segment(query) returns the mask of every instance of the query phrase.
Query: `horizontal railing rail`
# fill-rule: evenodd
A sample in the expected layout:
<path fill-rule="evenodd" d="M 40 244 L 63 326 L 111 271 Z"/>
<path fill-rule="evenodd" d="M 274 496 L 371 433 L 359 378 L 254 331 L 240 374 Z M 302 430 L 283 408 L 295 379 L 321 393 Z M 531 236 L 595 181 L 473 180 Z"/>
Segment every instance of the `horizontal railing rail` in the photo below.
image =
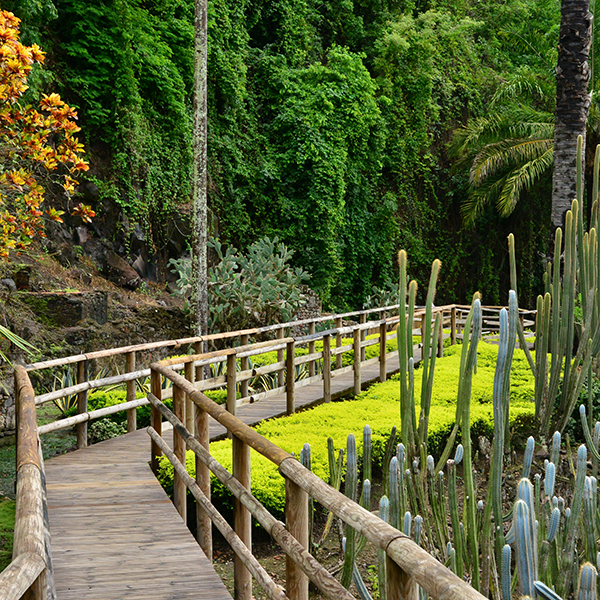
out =
<path fill-rule="evenodd" d="M 98 351 L 26 365 L 28 372 L 77 364 L 77 383 L 41 394 L 34 399 L 37 405 L 68 397 L 77 396 L 77 414 L 39 427 L 40 435 L 77 425 L 77 444 L 79 448 L 87 446 L 87 425 L 89 421 L 127 410 L 127 432 L 137 429 L 136 409 L 149 404 L 148 398 L 136 398 L 136 384 L 150 376 L 150 368 L 136 365 L 137 353 L 166 348 L 184 349 L 187 355 L 169 359 L 169 365 L 176 370 L 194 369 L 197 390 L 203 391 L 228 388 L 228 409 L 235 413 L 236 407 L 286 393 L 288 413 L 294 411 L 294 390 L 323 380 L 323 400 L 331 400 L 331 378 L 354 371 L 353 393 L 359 393 L 362 385 L 361 369 L 380 362 L 380 381 L 386 379 L 387 363 L 397 352 L 380 352 L 397 334 L 389 331 L 398 323 L 398 315 L 386 316 L 389 311 L 397 309 L 398 305 L 325 316 L 263 327 Z M 452 345 L 460 338 L 469 307 L 461 305 L 446 305 L 433 308 L 433 319 L 441 312 L 443 334 L 439 336 L 438 356 L 443 352 L 444 339 L 449 338 Z M 126 396 L 122 404 L 93 410 L 88 410 L 88 393 L 112 386 L 126 386 Z M 125 355 L 125 372 L 91 380 L 88 371 L 89 361 Z M 500 307 L 484 307 L 484 326 L 489 331 L 497 330 Z M 412 332 L 423 341 L 425 333 L 425 308 L 415 309 Z M 207 340 L 231 344 L 224 349 L 201 353 Z M 255 365 L 251 362 L 265 353 L 276 353 L 276 360 L 270 364 Z M 251 383 L 262 377 L 273 377 L 266 390 L 253 389 Z M 274 339 L 250 343 L 250 337 L 267 333 L 276 334 Z M 520 311 L 524 326 L 531 326 L 533 311 Z M 378 356 L 366 359 L 367 348 L 379 345 Z M 344 319 L 358 316 L 359 322 L 352 325 L 345 324 Z M 289 335 L 301 327 L 308 328 L 308 334 Z M 316 326 L 324 323 L 336 325 L 318 332 Z M 345 353 L 353 353 L 352 363 L 344 365 Z M 204 367 L 213 366 L 215 373 L 207 377 Z M 296 348 L 307 347 L 308 354 L 297 353 Z M 367 321 L 367 316 L 378 314 L 380 319 Z M 173 392 L 166 390 L 163 395 L 165 399 Z M 323 346 L 317 352 L 317 343 Z"/>
<path fill-rule="evenodd" d="M 16 453 L 16 507 L 12 561 L 6 569 L 0 573 L 0 597 L 17 600 L 23 597 L 47 600 L 55 599 L 48 525 L 45 508 L 44 467 L 37 429 L 34 391 L 26 371 L 23 367 L 18 366 L 15 371 L 15 395 L 17 426 Z"/>
<path fill-rule="evenodd" d="M 286 596 L 291 600 L 307 600 L 309 579 L 329 598 L 348 598 L 348 594 L 309 553 L 308 498 L 313 498 L 385 553 L 387 566 L 386 587 L 388 600 L 418 600 L 420 587 L 434 600 L 483 600 L 483 596 L 431 556 L 411 539 L 321 480 L 290 454 L 265 438 L 195 388 L 193 383 L 166 364 L 151 364 L 153 391 L 149 396 L 152 403 L 151 464 L 157 470 L 159 457 L 163 452 L 174 466 L 173 502 L 184 521 L 187 512 L 186 489 L 197 499 L 198 541 L 208 557 L 212 557 L 211 521 L 218 525 L 216 510 L 210 502 L 210 470 L 234 495 L 234 528 L 226 530 L 225 538 L 233 541 L 235 592 L 235 600 L 252 600 L 252 574 L 272 598 L 281 598 L 281 592 L 271 580 L 256 576 L 253 565 L 246 555 L 251 549 L 251 516 L 255 517 L 281 546 L 288 558 L 286 565 Z M 276 465 L 285 482 L 286 489 L 285 528 L 251 494 L 250 447 Z M 207 420 L 209 415 L 227 429 L 232 438 L 232 474 L 225 470 L 210 454 Z M 173 385 L 173 411 L 169 410 L 161 400 L 162 378 L 170 380 Z M 186 446 L 196 453 L 196 481 L 187 474 L 184 467 Z M 173 424 L 174 451 L 162 439 L 162 418 Z M 284 531 L 292 536 L 291 545 L 281 544 L 275 535 Z M 190 407 L 194 414 L 191 430 L 186 424 Z"/>

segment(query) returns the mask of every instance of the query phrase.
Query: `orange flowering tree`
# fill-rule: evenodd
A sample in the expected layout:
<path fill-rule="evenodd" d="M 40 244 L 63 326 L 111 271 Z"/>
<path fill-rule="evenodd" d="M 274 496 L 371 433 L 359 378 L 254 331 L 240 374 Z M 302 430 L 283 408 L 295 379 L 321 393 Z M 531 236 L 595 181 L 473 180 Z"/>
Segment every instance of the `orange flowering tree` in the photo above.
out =
<path fill-rule="evenodd" d="M 19 19 L 7 11 L 0 11 L 0 258 L 6 258 L 11 249 L 22 250 L 37 236 L 44 236 L 44 220 L 48 219 L 60 222 L 63 211 L 44 206 L 44 189 L 42 182 L 53 181 L 60 184 L 69 199 L 72 195 L 78 182 L 75 178 L 79 172 L 88 171 L 88 164 L 83 158 L 83 146 L 75 135 L 80 129 L 76 124 L 77 113 L 60 99 L 58 94 L 44 95 L 37 109 L 22 102 L 22 97 L 27 88 L 27 78 L 35 63 L 43 64 L 45 55 L 36 44 L 30 47 L 22 45 L 19 39 Z M 80 216 L 84 221 L 90 221 L 94 214 L 90 207 L 80 203 L 73 209 L 72 214 Z"/>

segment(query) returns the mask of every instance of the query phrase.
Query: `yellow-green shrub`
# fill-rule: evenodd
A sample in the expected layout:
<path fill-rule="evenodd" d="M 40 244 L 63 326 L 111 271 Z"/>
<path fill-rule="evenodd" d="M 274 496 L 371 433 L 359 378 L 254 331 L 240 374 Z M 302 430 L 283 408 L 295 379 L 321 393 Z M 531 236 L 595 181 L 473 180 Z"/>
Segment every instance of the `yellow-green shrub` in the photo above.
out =
<path fill-rule="evenodd" d="M 336 448 L 345 448 L 347 435 L 352 432 L 356 436 L 359 455 L 362 451 L 362 431 L 365 424 L 369 424 L 372 430 L 374 462 L 381 464 L 384 446 L 394 424 L 400 429 L 399 404 L 399 384 L 396 379 L 381 384 L 375 384 L 353 400 L 323 404 L 311 410 L 264 422 L 257 426 L 257 431 L 283 449 L 298 456 L 305 442 L 311 445 L 313 471 L 326 481 L 328 476 L 327 438 L 332 437 Z M 440 452 L 454 423 L 461 346 L 452 346 L 445 352 L 445 356 L 436 362 L 429 430 L 429 451 L 435 455 Z M 479 344 L 477 372 L 473 378 L 471 411 L 472 435 L 491 435 L 493 430 L 493 412 L 492 399 L 497 347 L 483 342 Z M 510 421 L 517 432 L 530 426 L 534 411 L 534 381 L 522 351 L 517 350 L 513 360 L 511 392 Z M 252 491 L 273 512 L 282 512 L 284 505 L 284 483 L 275 466 L 252 451 Z M 224 467 L 231 469 L 231 440 L 211 443 L 211 452 Z M 172 486 L 173 470 L 167 459 L 162 458 L 159 479 L 167 488 Z M 421 384 L 420 371 L 415 372 L 415 395 L 418 415 Z M 223 502 L 228 496 L 222 486 L 214 483 L 213 497 Z M 188 452 L 188 470 L 194 474 L 193 452 Z"/>

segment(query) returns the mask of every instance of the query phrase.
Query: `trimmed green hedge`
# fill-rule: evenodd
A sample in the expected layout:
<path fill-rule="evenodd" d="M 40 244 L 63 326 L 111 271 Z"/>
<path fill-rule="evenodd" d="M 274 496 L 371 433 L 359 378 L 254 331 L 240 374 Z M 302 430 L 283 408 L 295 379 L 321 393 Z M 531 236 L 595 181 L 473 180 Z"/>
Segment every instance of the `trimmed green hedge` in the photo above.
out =
<path fill-rule="evenodd" d="M 332 437 L 336 448 L 345 448 L 347 435 L 352 432 L 356 436 L 359 455 L 362 451 L 362 430 L 366 423 L 372 428 L 373 456 L 376 465 L 381 463 L 385 443 L 394 424 L 400 429 L 398 380 L 394 380 L 374 385 L 353 400 L 320 405 L 311 410 L 265 422 L 256 427 L 257 431 L 285 450 L 298 456 L 305 442 L 311 445 L 313 471 L 324 480 L 328 478 L 327 438 Z M 434 455 L 440 452 L 454 423 L 461 347 L 452 345 L 436 363 L 429 431 L 429 451 Z M 471 419 L 473 436 L 483 435 L 490 436 L 493 430 L 493 415 L 492 398 L 497 346 L 481 342 L 479 346 L 477 372 L 473 377 Z M 513 363 L 511 386 L 510 420 L 514 433 L 526 435 L 532 424 L 534 412 L 534 381 L 523 352 L 516 349 Z M 255 496 L 271 511 L 281 513 L 284 507 L 284 483 L 273 464 L 252 450 L 252 489 Z M 226 469 L 231 470 L 231 440 L 225 440 L 211 444 L 211 453 Z M 173 468 L 164 456 L 160 464 L 159 480 L 168 489 L 172 488 Z M 213 500 L 226 504 L 230 503 L 229 495 L 220 483 L 213 479 Z M 421 385 L 421 373 L 418 369 L 415 374 L 415 398 L 419 405 Z M 194 474 L 194 459 L 191 450 L 187 457 L 187 466 L 190 473 Z"/>

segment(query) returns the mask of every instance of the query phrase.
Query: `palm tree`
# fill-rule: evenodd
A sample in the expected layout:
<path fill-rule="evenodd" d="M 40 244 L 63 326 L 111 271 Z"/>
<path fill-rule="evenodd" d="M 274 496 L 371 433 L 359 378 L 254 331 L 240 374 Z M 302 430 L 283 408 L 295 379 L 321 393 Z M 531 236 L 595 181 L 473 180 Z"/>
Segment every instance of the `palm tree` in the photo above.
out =
<path fill-rule="evenodd" d="M 529 189 L 544 177 L 549 177 L 553 164 L 554 114 L 548 109 L 549 99 L 547 86 L 540 84 L 538 76 L 528 69 L 522 69 L 510 79 L 503 82 L 492 100 L 488 114 L 471 121 L 464 127 L 455 132 L 450 152 L 458 158 L 456 167 L 469 166 L 470 192 L 461 209 L 466 224 L 473 224 L 486 206 L 493 203 L 502 217 L 512 213 L 523 190 Z"/>
<path fill-rule="evenodd" d="M 588 0 L 562 0 L 560 33 L 558 49 L 558 64 L 556 70 L 556 96 L 554 146 L 554 159 L 551 220 L 554 227 L 562 226 L 564 216 L 576 194 L 577 180 L 576 169 L 577 139 L 580 134 L 583 138 L 585 147 L 586 126 L 590 104 L 590 96 L 588 89 L 590 78 L 590 68 L 588 62 L 591 43 L 592 23 Z"/>

